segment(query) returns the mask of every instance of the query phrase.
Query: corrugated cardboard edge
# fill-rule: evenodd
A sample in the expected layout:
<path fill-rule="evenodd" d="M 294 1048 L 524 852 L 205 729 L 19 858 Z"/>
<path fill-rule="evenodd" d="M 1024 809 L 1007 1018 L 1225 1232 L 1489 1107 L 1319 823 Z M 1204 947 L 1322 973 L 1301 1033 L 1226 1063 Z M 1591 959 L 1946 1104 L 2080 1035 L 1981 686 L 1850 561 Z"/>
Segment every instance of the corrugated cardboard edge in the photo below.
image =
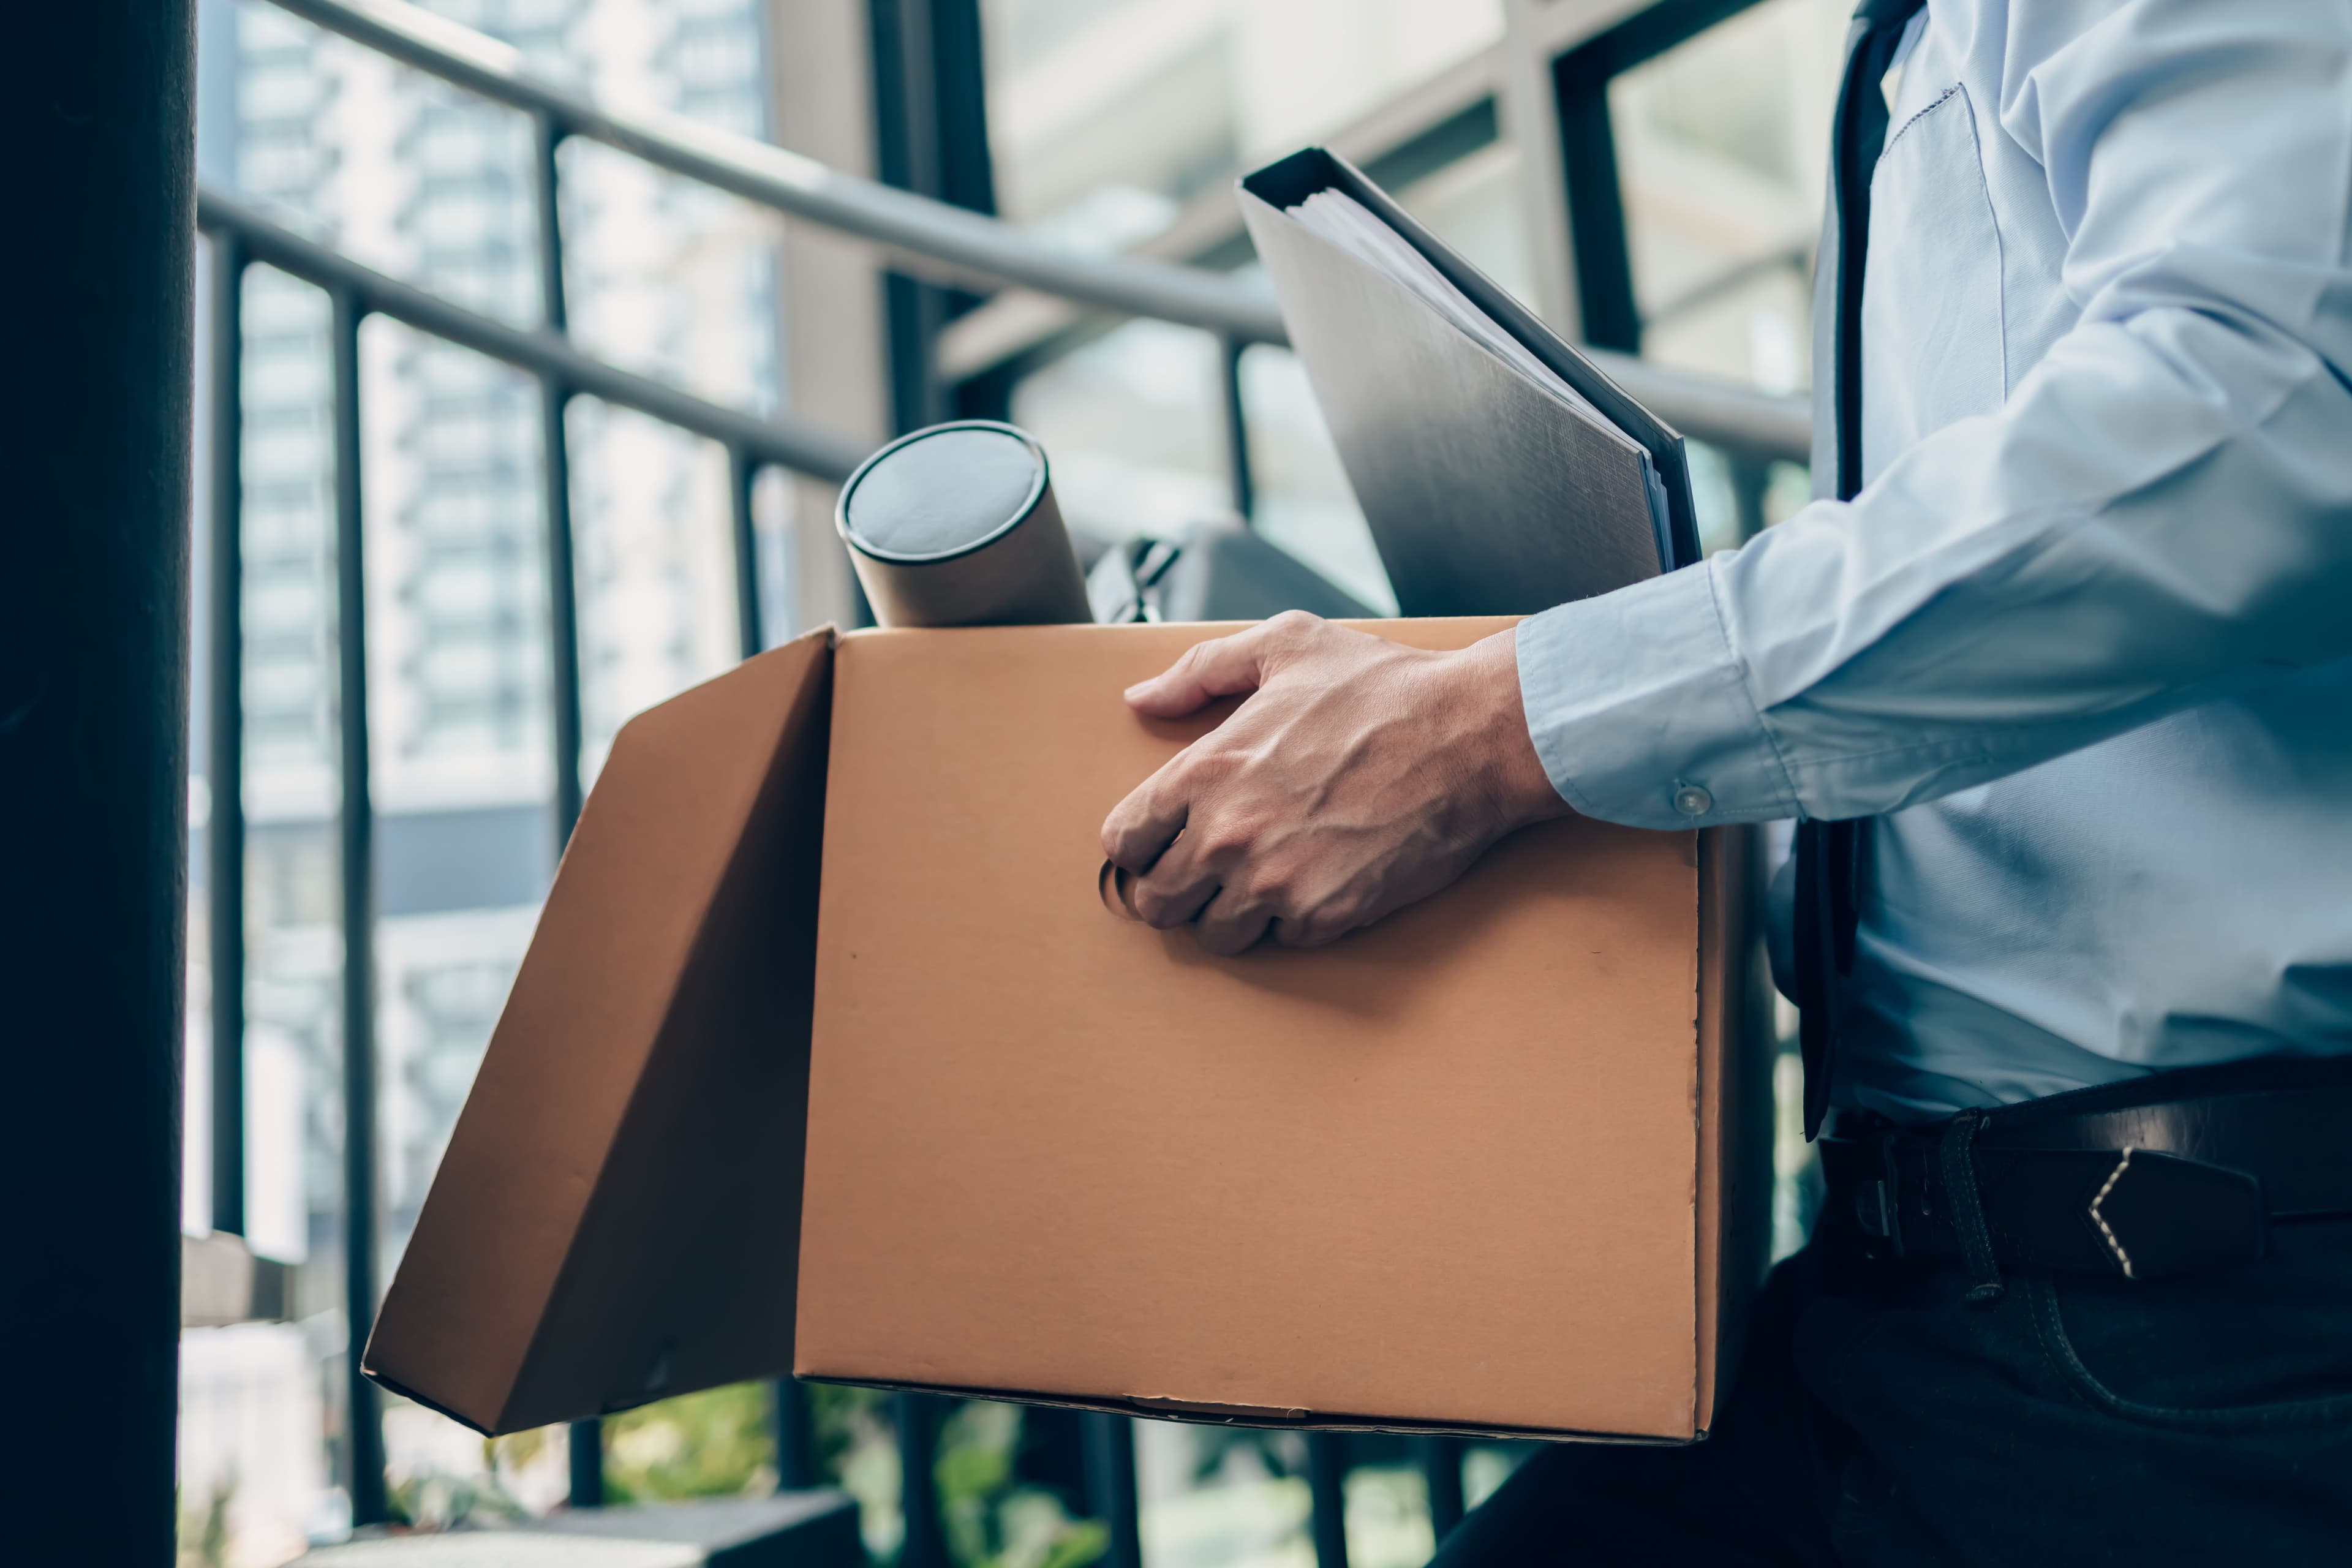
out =
<path fill-rule="evenodd" d="M 1418 1436 L 1456 1436 L 1479 1440 L 1534 1440 L 1650 1447 L 1685 1447 L 1690 1439 L 1676 1436 L 1440 1421 L 1417 1421 L 1348 1414 L 1207 1403 L 1155 1395 L 1130 1395 L 1120 1398 L 1090 1398 L 1024 1390 L 799 1373 L 809 1380 L 894 1392 L 915 1393 L 1204 1425 L 1276 1430 L 1284 1429 Z"/>
<path fill-rule="evenodd" d="M 1696 1079 L 1694 1089 L 1699 1154 L 1696 1180 L 1696 1368 L 1693 1435 L 1705 1438 L 1736 1375 L 1748 1300 L 1759 1281 L 1769 1241 L 1769 1179 L 1758 1172 L 1770 1147 L 1770 1065 L 1764 1056 L 1770 996 L 1755 922 L 1761 883 L 1761 836 L 1750 826 L 1704 829 L 1698 836 L 1698 965 Z"/>
<path fill-rule="evenodd" d="M 583 1226 L 603 1190 L 612 1151 L 641 1099 L 646 1066 L 667 1038 L 678 999 L 675 985 L 647 1016 L 614 1026 L 636 1058 L 606 1077 L 629 1089 L 576 1116 L 532 1114 L 549 1081 L 566 1077 L 542 1020 L 566 975 L 527 953 L 420 1215 L 410 1247 L 377 1316 L 362 1367 L 379 1384 L 488 1436 L 543 1424 L 546 1417 L 518 1416 L 513 1402 L 545 1348 L 549 1316 L 575 1265 Z M 788 684 L 800 700 L 828 696 L 835 629 L 826 626 L 640 714 L 615 736 L 613 757 L 651 742 L 726 683 L 761 679 Z M 748 818 L 785 763 L 793 735 L 783 724 L 743 798 L 729 803 L 706 897 L 670 930 L 631 929 L 634 939 L 658 943 L 676 977 L 684 978 L 704 943 L 710 914 L 739 857 Z M 542 910 L 532 947 L 552 928 L 585 929 L 604 919 L 589 908 L 614 890 L 564 874 L 592 847 L 609 854 L 634 837 L 629 806 L 592 791 Z M 561 1182 L 502 1182 L 497 1177 L 515 1162 L 505 1147 L 517 1126 L 544 1134 L 535 1157 L 568 1173 Z"/>

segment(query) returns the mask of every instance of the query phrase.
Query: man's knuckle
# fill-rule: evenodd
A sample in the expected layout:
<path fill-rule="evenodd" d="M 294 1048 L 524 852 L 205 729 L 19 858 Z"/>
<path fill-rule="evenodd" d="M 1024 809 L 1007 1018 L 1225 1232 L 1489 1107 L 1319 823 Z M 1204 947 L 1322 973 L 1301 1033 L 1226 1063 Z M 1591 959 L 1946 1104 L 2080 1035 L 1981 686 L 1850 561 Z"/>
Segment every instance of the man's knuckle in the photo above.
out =
<path fill-rule="evenodd" d="M 1229 866 L 1247 856 L 1256 837 L 1255 826 L 1246 816 L 1237 814 L 1223 814 L 1197 829 L 1188 828 L 1188 837 L 1197 832 L 1194 853 L 1209 865 Z"/>
<path fill-rule="evenodd" d="M 1286 865 L 1276 865 L 1260 869 L 1251 881 L 1249 895 L 1252 902 L 1268 910 L 1277 918 L 1292 917 L 1300 912 L 1300 879 L 1295 868 Z"/>

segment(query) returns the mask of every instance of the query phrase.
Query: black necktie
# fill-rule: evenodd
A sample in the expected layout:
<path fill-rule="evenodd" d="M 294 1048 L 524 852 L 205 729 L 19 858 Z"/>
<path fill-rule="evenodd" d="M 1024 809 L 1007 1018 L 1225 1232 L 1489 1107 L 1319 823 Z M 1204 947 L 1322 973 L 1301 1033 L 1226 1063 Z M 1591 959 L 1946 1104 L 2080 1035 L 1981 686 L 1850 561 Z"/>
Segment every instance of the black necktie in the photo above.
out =
<path fill-rule="evenodd" d="M 1817 265 L 1834 271 L 1835 304 L 1832 363 L 1814 370 L 1832 378 L 1836 497 L 1849 500 L 1861 489 L 1861 313 L 1871 176 L 1885 140 L 1890 116 L 1881 86 L 1906 27 L 1925 0 L 1863 0 L 1854 16 L 1832 132 L 1832 198 Z M 1828 1105 L 1836 1044 L 1835 984 L 1853 966 L 1863 820 L 1839 822 L 1802 821 L 1797 828 L 1793 937 L 1805 1081 L 1804 1121 L 1808 1139 L 1817 1134 Z"/>

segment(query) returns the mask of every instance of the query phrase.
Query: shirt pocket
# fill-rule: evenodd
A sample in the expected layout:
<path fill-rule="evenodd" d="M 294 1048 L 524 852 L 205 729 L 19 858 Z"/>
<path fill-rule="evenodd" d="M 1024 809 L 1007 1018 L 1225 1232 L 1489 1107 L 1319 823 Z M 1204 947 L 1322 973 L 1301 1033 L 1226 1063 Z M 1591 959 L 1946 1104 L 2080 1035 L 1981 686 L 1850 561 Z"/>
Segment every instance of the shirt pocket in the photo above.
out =
<path fill-rule="evenodd" d="M 1862 313 L 1864 471 L 1866 483 L 1916 441 L 1958 420 L 1999 410 L 2006 393 L 2000 239 L 1982 166 L 1971 103 L 1966 88 L 1956 81 L 1900 126 L 1890 138 L 1874 174 Z"/>

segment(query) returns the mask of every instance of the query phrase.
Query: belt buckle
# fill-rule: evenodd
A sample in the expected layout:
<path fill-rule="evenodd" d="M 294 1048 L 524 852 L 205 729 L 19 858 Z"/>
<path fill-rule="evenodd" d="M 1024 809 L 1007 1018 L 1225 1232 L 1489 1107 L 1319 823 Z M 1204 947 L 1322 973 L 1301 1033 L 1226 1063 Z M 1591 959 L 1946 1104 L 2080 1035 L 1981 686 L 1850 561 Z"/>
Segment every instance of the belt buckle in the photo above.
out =
<path fill-rule="evenodd" d="M 1878 1139 L 1883 1175 L 1858 1183 L 1854 1202 L 1856 1220 L 1863 1237 L 1862 1249 L 1864 1257 L 1874 1261 L 1903 1258 L 1906 1255 L 1899 1215 L 1901 1190 L 1895 1134 L 1885 1132 Z"/>

